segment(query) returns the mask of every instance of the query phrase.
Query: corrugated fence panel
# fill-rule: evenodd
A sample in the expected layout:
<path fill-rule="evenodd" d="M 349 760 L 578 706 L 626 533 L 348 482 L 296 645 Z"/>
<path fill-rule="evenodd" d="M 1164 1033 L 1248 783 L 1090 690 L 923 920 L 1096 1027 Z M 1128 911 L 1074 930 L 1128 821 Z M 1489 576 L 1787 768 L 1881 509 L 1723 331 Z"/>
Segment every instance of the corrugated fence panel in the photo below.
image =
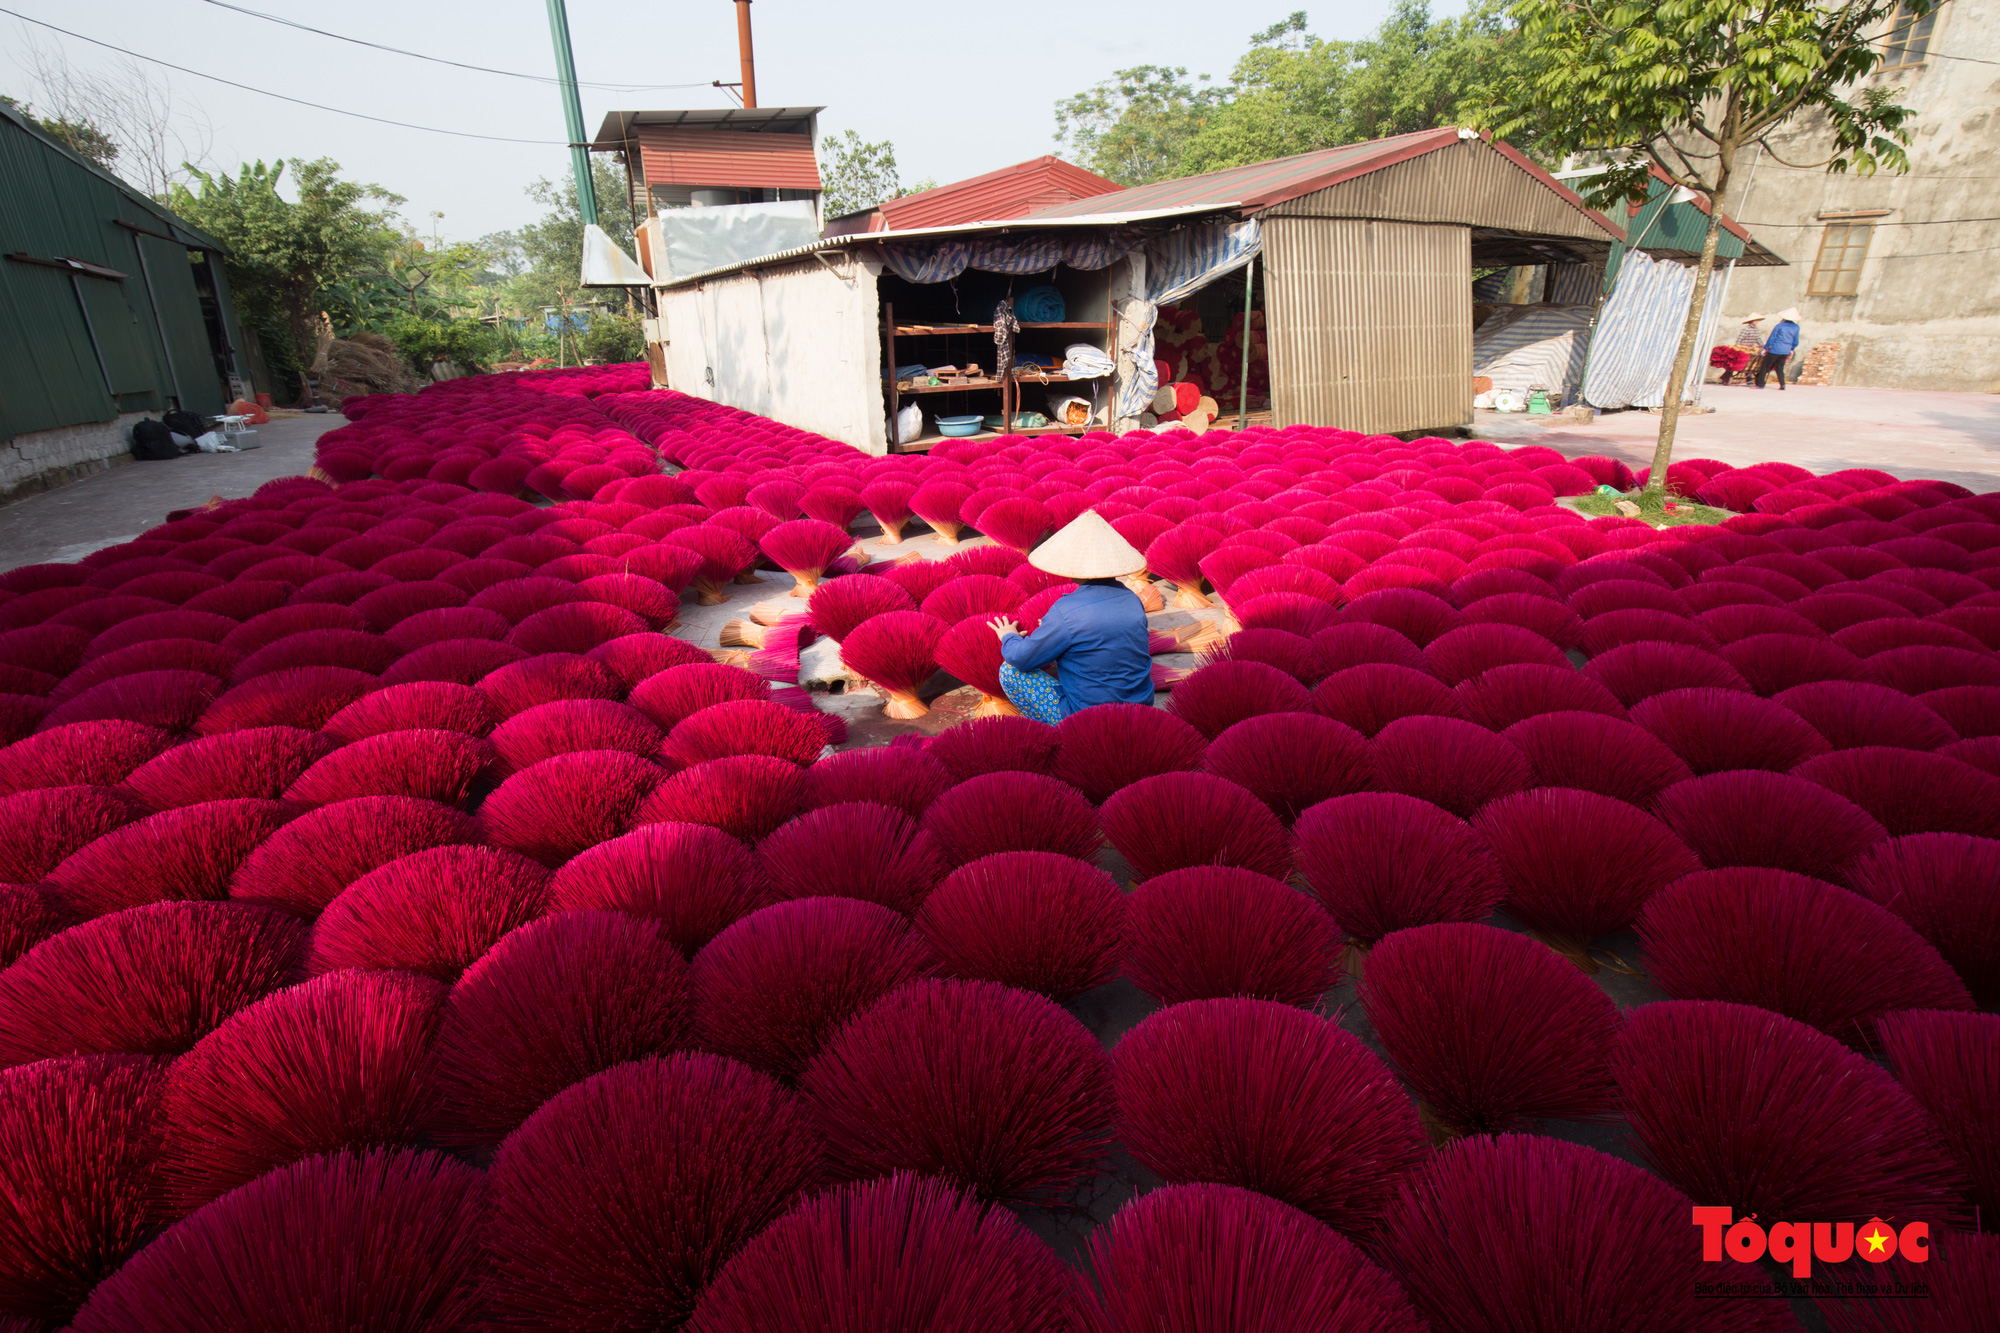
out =
<path fill-rule="evenodd" d="M 1605 242 L 1612 239 L 1601 226 L 1551 188 L 1482 141 L 1469 140 L 1385 168 L 1272 207 L 1263 216 L 1375 218 L 1452 223 Z"/>
<path fill-rule="evenodd" d="M 1275 425 L 1302 423 L 1381 433 L 1468 423 L 1471 415 L 1471 264 L 1469 228 L 1368 220 L 1282 217 L 1265 214 L 1266 318 Z"/>

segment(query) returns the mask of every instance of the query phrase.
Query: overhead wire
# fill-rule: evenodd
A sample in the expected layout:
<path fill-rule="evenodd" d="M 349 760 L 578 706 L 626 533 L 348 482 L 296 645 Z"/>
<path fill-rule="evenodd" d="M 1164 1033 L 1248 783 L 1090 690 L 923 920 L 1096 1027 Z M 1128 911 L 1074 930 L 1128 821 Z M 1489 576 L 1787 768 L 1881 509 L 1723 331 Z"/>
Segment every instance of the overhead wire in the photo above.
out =
<path fill-rule="evenodd" d="M 276 15 L 219 0 L 204 0 L 204 3 L 300 31 L 368 48 L 465 70 L 549 84 L 565 82 L 551 75 L 542 75 L 483 66 L 439 57 L 337 33 Z M 709 87 L 710 83 L 622 84 L 579 80 L 577 86 L 616 91 L 641 91 Z"/>
<path fill-rule="evenodd" d="M 410 130 L 485 141 L 530 145 L 571 147 L 566 141 L 522 138 L 448 129 L 401 121 L 319 103 L 243 83 L 234 78 L 217 75 L 171 62 L 75 32 L 0 5 L 0 12 L 45 29 L 108 50 L 185 74 L 308 108 Z"/>

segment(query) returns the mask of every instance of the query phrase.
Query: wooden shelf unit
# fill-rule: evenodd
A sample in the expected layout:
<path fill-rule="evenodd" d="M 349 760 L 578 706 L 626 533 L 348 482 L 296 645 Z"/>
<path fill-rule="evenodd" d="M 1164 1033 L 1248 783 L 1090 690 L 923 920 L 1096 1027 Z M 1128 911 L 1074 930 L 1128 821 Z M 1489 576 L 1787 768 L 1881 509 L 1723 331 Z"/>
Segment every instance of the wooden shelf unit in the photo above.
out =
<path fill-rule="evenodd" d="M 1102 426 L 1053 424 L 1043 427 L 1021 427 L 1009 432 L 983 430 L 972 435 L 956 437 L 944 436 L 933 429 L 906 444 L 892 444 L 889 452 L 900 453 L 927 452 L 936 445 L 955 440 L 986 440 L 999 438 L 1004 434 L 1028 436 L 1046 434 L 1060 434 L 1079 435 Z"/>
<path fill-rule="evenodd" d="M 984 377 L 977 379 L 950 381 L 934 385 L 928 384 L 907 384 L 897 381 L 896 389 L 899 394 L 923 394 L 991 389 L 998 389 L 1003 382 L 996 377 Z M 1031 373 L 1037 368 L 1017 367 L 1012 381 L 1017 384 L 1039 384 L 1092 383 L 1091 379 L 1072 381 L 1064 372 L 1043 369 L 1038 373 Z"/>
<path fill-rule="evenodd" d="M 910 324 L 892 326 L 895 336 L 928 336 L 993 332 L 995 326 L 988 324 Z M 1050 329 L 1101 329 L 1107 327 L 1107 322 L 1093 321 L 1029 322 L 1019 322 L 1019 328 L 1023 330 Z"/>
<path fill-rule="evenodd" d="M 1015 365 L 1010 384 L 1016 389 L 1014 411 L 1007 411 L 1008 383 L 996 376 L 955 383 L 902 387 L 894 371 L 899 363 L 896 348 L 898 338 L 926 338 L 992 334 L 993 324 L 959 323 L 897 323 L 892 302 L 882 304 L 882 329 L 885 345 L 885 388 L 888 400 L 890 449 L 895 452 L 923 451 L 947 438 L 984 439 L 999 435 L 1042 433 L 1080 434 L 1096 427 L 1089 423 L 1074 426 L 1055 422 L 1040 428 L 1014 428 L 1012 421 L 1020 412 L 1017 389 L 1019 385 L 1096 384 L 1096 380 L 1072 380 L 1059 369 Z M 933 431 L 906 445 L 896 444 L 896 421 L 904 394 L 932 394 L 955 392 L 1000 392 L 1003 426 L 999 432 L 983 431 L 971 436 L 945 437 Z M 1107 293 L 1105 318 L 1101 321 L 1020 322 L 1021 331 L 1066 329 L 1102 331 L 1107 356 L 1115 346 L 1115 315 Z"/>

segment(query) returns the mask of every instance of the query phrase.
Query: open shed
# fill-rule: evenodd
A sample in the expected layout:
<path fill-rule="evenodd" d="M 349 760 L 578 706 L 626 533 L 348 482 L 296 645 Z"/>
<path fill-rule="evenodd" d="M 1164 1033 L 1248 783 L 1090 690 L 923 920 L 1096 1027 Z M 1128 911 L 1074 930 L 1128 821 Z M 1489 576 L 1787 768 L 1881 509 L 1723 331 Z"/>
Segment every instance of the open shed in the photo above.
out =
<path fill-rule="evenodd" d="M 851 235 L 658 285 L 668 379 L 673 387 L 785 420 L 881 453 L 891 447 L 890 417 L 906 392 L 919 395 L 930 415 L 998 413 L 1000 382 L 964 370 L 992 365 L 993 302 L 1032 287 L 1052 288 L 1061 317 L 1022 321 L 1021 350 L 1059 363 L 1027 371 L 1031 384 L 1065 386 L 1064 351 L 1088 343 L 1116 361 L 1109 384 L 1093 383 L 1091 419 L 1047 430 L 1138 426 L 1159 389 L 1154 325 L 1161 306 L 1230 321 L 1243 365 L 1267 357 L 1267 388 L 1260 398 L 1256 373 L 1237 373 L 1236 396 L 1216 395 L 1223 417 L 1324 424 L 1380 433 L 1450 427 L 1472 420 L 1472 284 L 1475 268 L 1554 263 L 1599 268 L 1625 231 L 1508 145 L 1448 126 L 1062 203 L 1007 221 Z M 946 366 L 957 373 L 934 385 L 896 371 Z M 935 438 L 928 421 L 916 448 Z"/>

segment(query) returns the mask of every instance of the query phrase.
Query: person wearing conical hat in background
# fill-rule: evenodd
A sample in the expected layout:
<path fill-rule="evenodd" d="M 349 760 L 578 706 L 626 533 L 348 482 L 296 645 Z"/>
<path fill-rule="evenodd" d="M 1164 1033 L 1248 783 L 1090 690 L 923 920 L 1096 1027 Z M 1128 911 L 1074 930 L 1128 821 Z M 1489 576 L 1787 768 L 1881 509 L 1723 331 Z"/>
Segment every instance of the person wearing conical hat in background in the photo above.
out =
<path fill-rule="evenodd" d="M 1738 351 L 1739 365 L 1726 364 L 1712 355 L 1711 365 L 1720 365 L 1722 370 L 1718 383 L 1726 385 L 1731 382 L 1732 375 L 1740 373 L 1745 386 L 1750 382 L 1752 370 L 1761 356 L 1764 336 L 1760 326 L 1766 315 L 1753 313 L 1744 318 L 1731 346 Z"/>
<path fill-rule="evenodd" d="M 1087 510 L 1029 554 L 1030 564 L 1078 584 L 1078 588 L 1055 601 L 1033 634 L 1023 635 L 1014 619 L 1002 616 L 988 622 L 1000 638 L 1003 659 L 998 678 L 1009 700 L 1026 716 L 1051 724 L 1092 705 L 1115 702 L 1150 703 L 1153 697 L 1148 625 L 1141 599 L 1118 580 L 1145 569 L 1145 557 L 1094 511 Z"/>
<path fill-rule="evenodd" d="M 1762 353 L 1755 365 L 1753 374 L 1756 389 L 1764 389 L 1767 376 L 1775 372 L 1779 390 L 1786 389 L 1786 364 L 1800 344 L 1799 311 L 1795 308 L 1788 308 L 1772 317 L 1775 322 L 1765 340 Z"/>

